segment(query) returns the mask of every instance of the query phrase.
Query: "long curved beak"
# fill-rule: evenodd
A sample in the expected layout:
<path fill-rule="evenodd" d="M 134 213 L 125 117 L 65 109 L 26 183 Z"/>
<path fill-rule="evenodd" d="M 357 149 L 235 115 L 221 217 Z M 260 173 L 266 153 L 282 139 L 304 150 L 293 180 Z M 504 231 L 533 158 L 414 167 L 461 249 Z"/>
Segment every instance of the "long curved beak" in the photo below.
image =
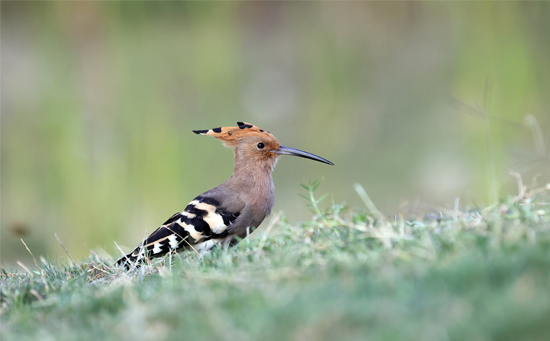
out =
<path fill-rule="evenodd" d="M 335 165 L 333 163 L 323 158 L 311 153 L 296 149 L 284 146 L 281 145 L 278 150 L 274 150 L 275 154 L 282 155 L 290 155 L 297 156 L 317 161 L 331 165 Z"/>

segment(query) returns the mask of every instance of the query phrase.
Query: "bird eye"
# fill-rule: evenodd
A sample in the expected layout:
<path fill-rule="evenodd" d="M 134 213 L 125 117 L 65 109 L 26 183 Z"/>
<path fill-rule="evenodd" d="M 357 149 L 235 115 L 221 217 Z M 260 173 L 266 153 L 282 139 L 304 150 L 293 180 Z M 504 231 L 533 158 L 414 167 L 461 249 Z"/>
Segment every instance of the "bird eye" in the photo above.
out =
<path fill-rule="evenodd" d="M 264 143 L 261 142 L 257 144 L 257 146 L 259 149 L 263 149 L 265 147 Z"/>

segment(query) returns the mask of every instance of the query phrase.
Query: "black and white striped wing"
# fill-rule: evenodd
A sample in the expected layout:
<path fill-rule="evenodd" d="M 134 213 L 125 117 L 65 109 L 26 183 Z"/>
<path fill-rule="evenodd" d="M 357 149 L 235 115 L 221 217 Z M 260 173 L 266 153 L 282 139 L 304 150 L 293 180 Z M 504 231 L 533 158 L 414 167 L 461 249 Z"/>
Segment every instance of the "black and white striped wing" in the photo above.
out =
<path fill-rule="evenodd" d="M 175 214 L 143 241 L 133 252 L 118 260 L 116 264 L 128 264 L 128 260 L 134 262 L 142 259 L 161 256 L 175 250 L 184 248 L 195 249 L 210 248 L 215 241 L 225 239 L 228 235 L 228 228 L 237 218 L 240 214 L 240 210 L 236 212 L 231 212 L 221 207 L 218 201 L 210 197 L 199 196 L 192 201 L 183 211 Z"/>

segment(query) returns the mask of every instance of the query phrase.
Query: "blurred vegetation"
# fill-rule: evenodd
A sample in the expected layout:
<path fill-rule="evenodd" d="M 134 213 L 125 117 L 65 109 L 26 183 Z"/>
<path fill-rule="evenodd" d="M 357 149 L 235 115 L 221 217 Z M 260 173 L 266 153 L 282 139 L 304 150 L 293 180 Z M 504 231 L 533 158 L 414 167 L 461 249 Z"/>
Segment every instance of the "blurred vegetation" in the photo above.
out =
<path fill-rule="evenodd" d="M 322 188 L 337 202 L 347 201 L 350 206 L 361 204 L 352 184 L 361 183 L 382 212 L 406 214 L 452 206 L 457 198 L 466 206 L 492 203 L 516 181 L 508 170 L 519 172 L 528 183 L 539 172 L 539 184 L 549 182 L 550 66 L 550 2 L 390 2 L 5 2 L 1 3 L 2 98 L 1 153 L 1 255 L 3 264 L 30 259 L 19 238 L 23 238 L 37 257 L 64 255 L 53 234 L 57 234 L 76 260 L 86 256 L 93 247 L 101 254 L 118 254 L 113 241 L 131 248 L 175 211 L 181 210 L 193 197 L 225 180 L 232 172 L 232 155 L 215 140 L 193 135 L 191 129 L 207 129 L 246 120 L 273 132 L 283 144 L 319 154 L 337 164 L 331 168 L 305 160 L 283 158 L 275 170 L 276 210 L 284 209 L 290 221 L 305 220 L 307 216 L 298 194 L 297 184 L 324 177 Z"/>
<path fill-rule="evenodd" d="M 230 250 L 216 249 L 200 258 L 192 251 L 160 259 L 128 271 L 111 265 L 114 259 L 106 259 L 93 254 L 82 262 L 62 264 L 42 257 L 21 265 L 26 272 L 2 271 L 0 275 L 2 340 L 168 340 L 177 339 L 218 340 L 434 340 L 546 340 L 550 330 L 550 295 L 548 289 L 550 278 L 550 186 L 522 191 L 482 210 L 446 210 L 432 218 L 418 217 L 412 220 L 383 218 L 375 210 L 350 210 L 338 204 L 327 208 L 313 195 L 313 185 L 309 187 L 312 210 L 317 212 L 309 222 L 290 224 L 284 215 L 276 214 L 265 230 L 259 231 Z"/>

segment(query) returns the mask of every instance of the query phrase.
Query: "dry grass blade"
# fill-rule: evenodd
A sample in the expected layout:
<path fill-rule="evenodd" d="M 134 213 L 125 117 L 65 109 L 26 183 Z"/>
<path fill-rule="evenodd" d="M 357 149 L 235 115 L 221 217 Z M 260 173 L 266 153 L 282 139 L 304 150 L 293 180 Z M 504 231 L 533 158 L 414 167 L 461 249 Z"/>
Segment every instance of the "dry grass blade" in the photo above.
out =
<path fill-rule="evenodd" d="M 22 243 L 23 243 L 27 250 L 29 252 L 33 259 L 33 261 L 35 265 L 35 266 L 41 270 L 43 270 L 38 264 L 34 256 L 31 251 L 27 245 L 23 240 L 22 238 L 20 239 Z"/>
<path fill-rule="evenodd" d="M 69 259 L 70 263 L 71 266 L 75 266 L 76 263 L 73 260 L 71 256 L 68 251 L 64 245 L 61 241 L 57 234 L 58 233 L 54 233 L 54 235 L 59 243 L 62 247 L 67 255 Z"/>
<path fill-rule="evenodd" d="M 35 289 L 31 289 L 29 292 L 34 296 L 40 301 L 44 300 L 43 299 L 43 298 Z"/>
<path fill-rule="evenodd" d="M 514 171 L 509 171 L 509 174 L 513 176 L 517 179 L 518 187 L 518 193 L 517 200 L 519 200 L 525 197 L 526 191 L 526 186 L 523 185 L 523 183 L 522 178 L 520 174 Z"/>
<path fill-rule="evenodd" d="M 26 266 L 20 261 L 15 262 L 21 267 L 32 277 L 34 277 L 34 275 L 27 266 Z"/>
<path fill-rule="evenodd" d="M 357 193 L 364 203 L 368 210 L 372 213 L 378 217 L 376 218 L 383 220 L 383 216 L 381 213 L 374 204 L 366 192 L 363 188 L 359 183 L 354 184 L 354 188 Z"/>
<path fill-rule="evenodd" d="M 259 254 L 262 251 L 268 237 L 272 229 L 279 221 L 283 211 L 279 211 L 270 221 L 264 232 L 263 236 L 258 247 L 256 252 Z"/>

